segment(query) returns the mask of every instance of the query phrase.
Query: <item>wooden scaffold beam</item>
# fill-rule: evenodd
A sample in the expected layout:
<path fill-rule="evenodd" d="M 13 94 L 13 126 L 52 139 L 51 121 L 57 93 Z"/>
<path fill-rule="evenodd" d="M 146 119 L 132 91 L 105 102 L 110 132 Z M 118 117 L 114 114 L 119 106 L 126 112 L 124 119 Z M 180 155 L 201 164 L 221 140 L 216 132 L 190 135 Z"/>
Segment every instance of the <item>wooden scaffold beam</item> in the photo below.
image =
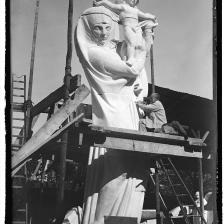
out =
<path fill-rule="evenodd" d="M 57 200 L 57 213 L 56 224 L 58 224 L 62 223 L 63 219 L 63 209 L 62 209 L 64 198 L 65 177 L 66 173 L 66 158 L 68 146 L 68 136 L 69 134 L 67 129 L 62 136 L 61 141 L 61 146 L 59 162 L 58 185 Z M 66 102 L 69 98 L 70 80 L 72 76 L 71 73 L 71 69 L 72 49 L 72 38 L 73 18 L 73 0 L 69 0 L 68 14 L 68 18 L 67 39 L 67 47 L 66 64 L 65 68 L 64 85 L 65 89 L 64 96 L 64 101 Z"/>
<path fill-rule="evenodd" d="M 25 131 L 25 136 L 27 140 L 29 138 L 31 133 L 30 132 L 32 120 L 31 116 L 32 100 L 31 101 L 32 97 L 33 79 L 34 64 L 35 54 L 36 43 L 37 33 L 38 19 L 39 9 L 39 0 L 36 0 L 35 16 L 34 21 L 33 37 L 32 44 L 31 56 L 30 67 L 29 79 L 28 92 L 27 100 L 26 105 L 26 112 Z"/>

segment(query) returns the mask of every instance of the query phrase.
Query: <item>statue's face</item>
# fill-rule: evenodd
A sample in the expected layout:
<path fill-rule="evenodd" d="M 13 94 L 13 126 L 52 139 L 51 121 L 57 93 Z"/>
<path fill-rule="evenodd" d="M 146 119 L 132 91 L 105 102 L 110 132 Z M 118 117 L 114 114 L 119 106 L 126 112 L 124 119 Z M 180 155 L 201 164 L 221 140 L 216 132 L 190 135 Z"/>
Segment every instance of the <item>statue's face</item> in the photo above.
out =
<path fill-rule="evenodd" d="M 111 31 L 111 25 L 108 23 L 106 22 L 102 22 L 104 23 L 99 23 L 94 25 L 93 30 L 93 34 L 97 42 L 101 44 L 105 44 L 109 39 Z"/>
<path fill-rule="evenodd" d="M 132 7 L 134 7 L 136 4 L 136 0 L 126 0 L 124 1 Z"/>

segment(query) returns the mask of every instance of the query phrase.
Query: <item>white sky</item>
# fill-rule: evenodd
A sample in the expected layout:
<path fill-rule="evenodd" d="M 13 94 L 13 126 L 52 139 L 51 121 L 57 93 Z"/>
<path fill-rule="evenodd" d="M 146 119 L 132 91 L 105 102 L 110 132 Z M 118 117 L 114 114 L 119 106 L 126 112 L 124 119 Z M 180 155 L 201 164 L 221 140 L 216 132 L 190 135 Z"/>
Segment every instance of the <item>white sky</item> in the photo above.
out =
<path fill-rule="evenodd" d="M 212 0 L 140 0 L 139 8 L 146 12 L 150 12 L 158 17 L 159 25 L 155 32 L 154 57 L 155 81 L 157 85 L 178 91 L 185 92 L 207 98 L 212 99 Z M 37 103 L 62 84 L 64 73 L 66 50 L 67 20 L 68 0 L 40 0 L 39 20 L 37 38 L 35 64 L 34 71 L 33 102 Z M 11 0 L 11 68 L 12 72 L 18 75 L 29 74 L 29 69 L 32 39 L 35 4 L 35 0 Z M 80 14 L 87 8 L 92 5 L 92 0 L 74 0 L 74 28 Z M 75 74 L 79 73 L 83 75 L 82 82 L 87 83 L 83 72 L 73 47 L 72 73 Z M 148 61 L 146 65 L 149 79 L 150 80 L 150 65 Z"/>

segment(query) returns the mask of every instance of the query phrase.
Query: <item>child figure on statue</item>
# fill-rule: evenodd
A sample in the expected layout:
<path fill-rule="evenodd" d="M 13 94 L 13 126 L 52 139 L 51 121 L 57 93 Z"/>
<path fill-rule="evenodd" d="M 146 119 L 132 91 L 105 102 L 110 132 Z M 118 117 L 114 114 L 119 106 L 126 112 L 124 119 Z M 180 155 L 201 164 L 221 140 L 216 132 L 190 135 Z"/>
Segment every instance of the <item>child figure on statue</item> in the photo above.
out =
<path fill-rule="evenodd" d="M 116 0 L 115 3 L 110 2 L 112 1 L 106 0 L 101 0 L 99 1 L 95 1 L 92 3 L 96 6 L 100 6 L 102 5 L 110 9 L 114 12 L 119 15 L 119 18 L 122 23 L 124 32 L 124 36 L 127 46 L 127 62 L 126 60 L 127 65 L 132 66 L 134 58 L 136 42 L 138 41 L 137 38 L 137 34 L 136 29 L 138 25 L 139 21 L 147 20 L 151 20 L 154 24 L 153 27 L 158 26 L 157 21 L 155 16 L 149 13 L 145 13 L 139 10 L 136 6 L 139 2 L 139 0 Z"/>

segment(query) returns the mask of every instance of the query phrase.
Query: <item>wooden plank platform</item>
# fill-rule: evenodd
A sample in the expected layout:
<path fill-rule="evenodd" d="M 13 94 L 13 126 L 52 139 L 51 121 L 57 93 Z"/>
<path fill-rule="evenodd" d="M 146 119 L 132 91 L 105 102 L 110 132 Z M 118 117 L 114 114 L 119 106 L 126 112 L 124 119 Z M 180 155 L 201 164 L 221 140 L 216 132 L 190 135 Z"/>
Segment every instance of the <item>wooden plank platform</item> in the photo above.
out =
<path fill-rule="evenodd" d="M 103 147 L 107 148 L 120 150 L 135 151 L 153 154 L 158 155 L 181 156 L 186 157 L 202 158 L 202 150 L 207 146 L 201 139 L 193 138 L 189 138 L 185 141 L 184 137 L 158 133 L 148 132 L 143 132 L 126 129 L 113 128 L 109 127 L 103 127 L 91 125 L 85 128 L 80 128 L 80 134 L 84 134 L 84 136 L 89 136 L 89 138 L 82 138 L 83 140 L 78 144 L 83 145 L 90 145 L 98 147 Z M 85 139 L 91 140 L 91 142 L 85 142 Z"/>

